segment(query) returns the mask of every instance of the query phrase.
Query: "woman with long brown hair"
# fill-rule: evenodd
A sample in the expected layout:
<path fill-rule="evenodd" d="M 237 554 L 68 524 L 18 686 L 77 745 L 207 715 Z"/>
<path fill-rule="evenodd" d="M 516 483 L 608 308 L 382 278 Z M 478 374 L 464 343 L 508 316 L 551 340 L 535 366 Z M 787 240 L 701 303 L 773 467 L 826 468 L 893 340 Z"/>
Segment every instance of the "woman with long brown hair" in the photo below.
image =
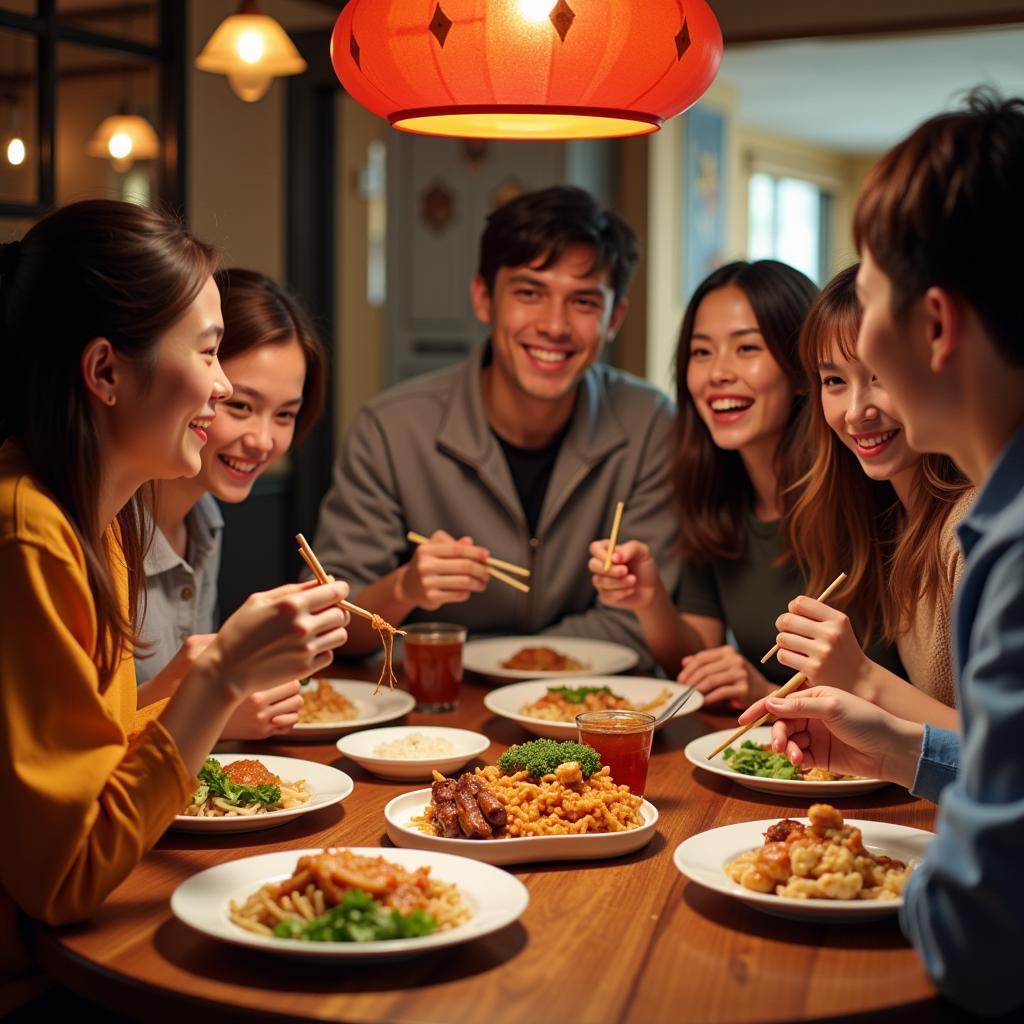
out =
<path fill-rule="evenodd" d="M 901 717 L 956 728 L 950 626 L 952 595 L 963 565 L 954 530 L 975 494 L 967 478 L 946 455 L 916 453 L 907 443 L 899 414 L 881 383 L 854 354 L 861 318 L 854 265 L 842 271 L 827 285 L 807 317 L 800 339 L 800 356 L 811 390 L 807 433 L 814 456 L 810 469 L 794 486 L 795 501 L 785 524 L 790 546 L 807 576 L 811 594 L 826 586 L 837 564 L 847 571 L 848 580 L 826 606 L 808 597 L 797 598 L 777 621 L 780 663 L 807 675 L 811 685 L 826 684 L 855 692 Z M 868 658 L 849 624 L 852 617 L 866 636 L 896 644 L 913 688 Z"/>
<path fill-rule="evenodd" d="M 0 782 L 7 826 L 15 840 L 0 844 L 0 979 L 15 975 L 29 966 L 15 919 L 19 911 L 57 925 L 87 917 L 151 847 L 191 796 L 196 773 L 235 708 L 247 694 L 315 671 L 330 662 L 332 649 L 345 642 L 347 617 L 337 603 L 348 587 L 291 585 L 250 597 L 192 664 L 185 666 L 174 695 L 139 712 L 132 654 L 147 537 L 147 480 L 196 474 L 216 402 L 231 393 L 217 358 L 222 325 L 213 251 L 155 212 L 128 203 L 92 200 L 62 208 L 38 222 L 21 241 L 0 247 L 0 346 L 6 366 L 0 389 L 0 579 Z"/>
<path fill-rule="evenodd" d="M 266 276 L 250 269 L 221 269 L 214 275 L 220 294 L 224 328 L 218 356 L 233 393 L 218 403 L 218 414 L 209 426 L 198 475 L 160 481 L 156 486 L 154 537 L 146 558 L 146 596 L 139 634 L 147 646 L 136 655 L 136 674 L 140 687 L 140 702 L 147 703 L 173 688 L 178 662 L 203 648 L 216 628 L 217 606 L 216 596 L 223 523 L 217 502 L 238 503 L 248 498 L 254 484 L 314 423 L 323 405 L 325 354 L 311 321 L 296 299 Z M 263 738 L 288 731 L 296 723 L 302 702 L 298 681 L 292 679 L 270 690 L 252 693 L 239 706 L 226 727 L 224 738 Z"/>
<path fill-rule="evenodd" d="M 603 567 L 607 541 L 592 543 L 590 567 L 602 602 L 636 611 L 653 654 L 668 674 L 675 675 L 682 659 L 681 682 L 692 684 L 710 701 L 727 700 L 742 706 L 787 678 L 788 670 L 774 663 L 759 671 L 753 664 L 775 641 L 772 609 L 785 608 L 793 595 L 805 591 L 804 580 L 788 552 L 778 525 L 786 512 L 790 484 L 802 471 L 801 421 L 807 389 L 796 352 L 802 322 L 818 291 L 809 279 L 784 263 L 767 260 L 731 263 L 712 273 L 696 290 L 683 318 L 676 359 L 678 418 L 674 460 L 683 571 L 678 595 L 668 594 L 647 548 L 634 540 L 617 546 L 608 572 Z M 736 648 L 725 643 L 727 628 L 735 636 Z"/>

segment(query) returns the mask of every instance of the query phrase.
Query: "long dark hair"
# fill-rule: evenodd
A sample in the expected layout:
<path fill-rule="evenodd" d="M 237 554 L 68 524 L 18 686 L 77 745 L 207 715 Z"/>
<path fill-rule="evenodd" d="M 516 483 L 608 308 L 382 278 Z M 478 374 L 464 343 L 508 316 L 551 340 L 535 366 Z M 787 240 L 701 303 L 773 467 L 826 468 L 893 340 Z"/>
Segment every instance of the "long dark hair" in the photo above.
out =
<path fill-rule="evenodd" d="M 0 436 L 18 440 L 38 480 L 56 500 L 72 524 L 83 551 L 97 618 L 96 650 L 92 653 L 104 689 L 137 640 L 132 614 L 144 589 L 143 559 L 148 538 L 147 496 L 140 492 L 118 512 L 115 528 L 118 543 L 111 544 L 99 519 L 98 494 L 104 468 L 100 463 L 99 440 L 81 370 L 82 351 L 93 338 L 105 337 L 120 355 L 136 362 L 144 372 L 153 364 L 156 341 L 185 314 L 216 267 L 215 250 L 190 236 L 179 224 L 138 205 L 110 200 L 87 200 L 61 208 L 38 222 L 20 242 L 8 247 L 0 290 L 0 350 L 7 365 L 0 391 Z M 128 608 L 119 601 L 118 578 L 128 575 Z"/>
<path fill-rule="evenodd" d="M 738 261 L 725 265 L 708 276 L 695 290 L 683 317 L 676 356 L 676 391 L 678 408 L 674 462 L 674 480 L 680 516 L 680 553 L 686 561 L 708 561 L 715 558 L 738 558 L 743 554 L 746 517 L 754 502 L 753 487 L 739 453 L 717 447 L 687 388 L 687 374 L 694 323 L 700 303 L 711 291 L 728 286 L 739 288 L 748 299 L 768 348 L 793 387 L 794 396 L 785 431 L 774 456 L 779 495 L 784 514 L 789 502 L 787 486 L 803 472 L 804 450 L 799 441 L 802 413 L 806 403 L 806 388 L 796 348 L 802 322 L 817 294 L 817 287 L 804 274 L 776 260 L 762 260 L 754 262 Z"/>
<path fill-rule="evenodd" d="M 807 422 L 807 443 L 814 456 L 810 467 L 794 487 L 795 502 L 785 521 L 790 546 L 806 576 L 810 594 L 825 589 L 838 564 L 848 573 L 848 580 L 831 602 L 846 611 L 862 631 L 862 642 L 880 637 L 892 643 L 908 628 L 915 607 L 924 595 L 933 599 L 947 582 L 949 566 L 944 563 L 940 535 L 953 505 L 971 486 L 952 459 L 940 454 L 923 454 L 916 466 L 909 504 L 905 511 L 890 483 L 869 478 L 857 459 L 826 422 L 821 402 L 820 363 L 831 359 L 835 351 L 852 360 L 862 316 L 854 285 L 859 264 L 845 269 L 826 285 L 807 317 L 800 337 L 800 357 L 810 388 Z"/>
<path fill-rule="evenodd" d="M 325 351 L 310 318 L 296 298 L 263 274 L 242 268 L 220 269 L 214 276 L 220 292 L 225 332 L 218 353 L 222 362 L 264 344 L 283 344 L 295 338 L 305 358 L 306 370 L 301 406 L 296 416 L 295 439 L 299 440 L 316 420 L 323 406 L 325 383 Z"/>

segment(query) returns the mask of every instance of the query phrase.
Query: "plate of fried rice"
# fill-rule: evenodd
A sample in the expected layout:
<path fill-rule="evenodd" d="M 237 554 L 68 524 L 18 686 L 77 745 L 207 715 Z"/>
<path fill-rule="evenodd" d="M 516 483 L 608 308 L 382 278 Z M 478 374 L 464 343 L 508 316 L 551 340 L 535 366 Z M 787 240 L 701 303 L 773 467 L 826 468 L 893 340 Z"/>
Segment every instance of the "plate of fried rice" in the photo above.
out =
<path fill-rule="evenodd" d="M 493 839 L 448 838 L 438 834 L 431 821 L 432 793 L 430 788 L 413 791 L 392 799 L 385 808 L 387 837 L 399 847 L 427 851 L 446 852 L 495 865 L 554 860 L 583 860 L 615 857 L 641 849 L 655 836 L 659 815 L 654 805 L 612 782 L 605 769 L 576 788 L 564 787 L 551 776 L 543 780 L 528 779 L 523 772 L 506 777 L 493 765 L 474 773 L 509 811 L 508 825 L 498 830 Z"/>
<path fill-rule="evenodd" d="M 233 860 L 198 873 L 180 884 L 171 897 L 171 911 L 188 926 L 219 941 L 293 958 L 363 960 L 425 953 L 490 935 L 517 920 L 528 906 L 528 891 L 516 877 L 491 866 L 438 852 L 364 847 L 360 848 L 288 850 Z M 390 925 L 392 916 L 415 920 L 416 928 L 398 928 L 399 938 L 379 934 L 370 939 L 364 907 L 370 905 L 374 923 Z M 345 901 L 350 899 L 362 902 L 349 927 Z"/>

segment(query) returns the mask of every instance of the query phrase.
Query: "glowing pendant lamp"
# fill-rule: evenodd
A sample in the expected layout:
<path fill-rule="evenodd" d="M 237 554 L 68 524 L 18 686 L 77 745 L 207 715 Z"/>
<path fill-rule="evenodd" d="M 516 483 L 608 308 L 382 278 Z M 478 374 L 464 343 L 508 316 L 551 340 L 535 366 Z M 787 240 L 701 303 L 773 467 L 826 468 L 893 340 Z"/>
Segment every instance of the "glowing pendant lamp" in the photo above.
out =
<path fill-rule="evenodd" d="M 130 169 L 136 160 L 155 159 L 159 153 L 159 140 L 154 128 L 146 118 L 123 111 L 103 120 L 97 128 L 87 146 L 87 152 L 93 156 L 109 158 L 116 171 L 124 172 Z"/>
<path fill-rule="evenodd" d="M 247 102 L 257 101 L 266 93 L 275 77 L 298 74 L 306 70 L 307 65 L 284 30 L 276 20 L 261 13 L 255 0 L 243 0 L 237 14 L 227 17 L 216 29 L 195 61 L 196 69 L 208 72 L 225 74 L 231 87 L 240 98 Z"/>
<path fill-rule="evenodd" d="M 336 21 L 331 44 L 332 63 L 344 88 L 357 101 L 401 130 L 423 134 L 489 138 L 554 139 L 614 137 L 650 133 L 694 103 L 714 80 L 722 55 L 722 36 L 716 19 L 705 0 L 349 0 Z"/>

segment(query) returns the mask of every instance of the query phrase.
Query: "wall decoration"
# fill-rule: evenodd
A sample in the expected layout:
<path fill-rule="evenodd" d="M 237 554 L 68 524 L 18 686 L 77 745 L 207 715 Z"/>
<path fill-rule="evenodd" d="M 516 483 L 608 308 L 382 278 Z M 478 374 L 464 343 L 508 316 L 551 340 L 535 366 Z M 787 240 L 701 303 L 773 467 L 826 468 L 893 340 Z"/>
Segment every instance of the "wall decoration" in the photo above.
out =
<path fill-rule="evenodd" d="M 713 270 L 723 263 L 726 243 L 725 220 L 725 116 L 716 110 L 698 107 L 691 110 L 685 115 L 684 192 L 682 236 L 684 240 L 682 298 L 685 305 L 701 281 Z"/>
<path fill-rule="evenodd" d="M 439 234 L 448 228 L 454 218 L 455 198 L 451 191 L 439 182 L 435 182 L 421 194 L 420 210 L 421 220 L 433 231 Z"/>
<path fill-rule="evenodd" d="M 524 185 L 519 181 L 513 178 L 506 180 L 495 189 L 491 196 L 491 209 L 494 210 L 508 202 L 522 195 L 527 191 Z"/>

